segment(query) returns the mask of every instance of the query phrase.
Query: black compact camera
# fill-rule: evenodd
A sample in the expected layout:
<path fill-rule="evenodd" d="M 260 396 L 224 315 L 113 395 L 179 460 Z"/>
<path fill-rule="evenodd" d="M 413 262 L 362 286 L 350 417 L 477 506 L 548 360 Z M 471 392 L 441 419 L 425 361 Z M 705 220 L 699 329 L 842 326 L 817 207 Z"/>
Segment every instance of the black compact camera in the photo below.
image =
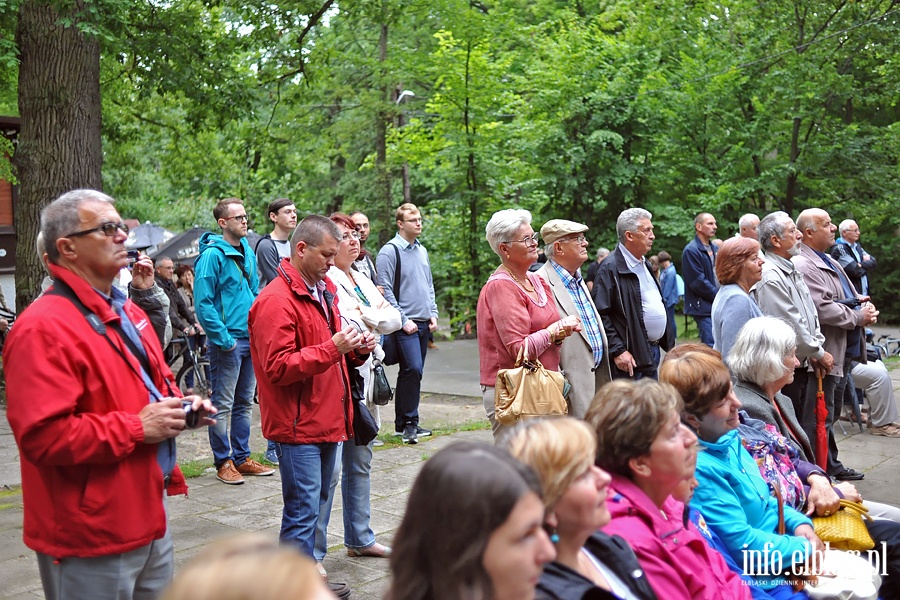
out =
<path fill-rule="evenodd" d="M 187 428 L 192 429 L 198 426 L 200 418 L 200 411 L 192 411 L 192 402 L 183 399 L 182 403 L 182 407 L 185 413 L 185 423 Z"/>
<path fill-rule="evenodd" d="M 860 307 L 861 301 L 857 298 L 844 298 L 840 299 L 836 299 L 835 301 L 851 308 L 856 309 Z"/>

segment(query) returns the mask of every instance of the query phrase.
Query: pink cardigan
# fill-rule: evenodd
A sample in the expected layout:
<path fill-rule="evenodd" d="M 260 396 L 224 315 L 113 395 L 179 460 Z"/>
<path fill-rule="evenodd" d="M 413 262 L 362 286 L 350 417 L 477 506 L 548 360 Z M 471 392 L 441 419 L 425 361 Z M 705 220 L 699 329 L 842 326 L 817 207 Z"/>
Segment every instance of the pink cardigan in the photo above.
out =
<path fill-rule="evenodd" d="M 547 283 L 536 274 L 530 272 L 526 275 L 537 292 L 538 300 L 531 299 L 503 268 L 499 268 L 491 276 L 481 291 L 477 306 L 477 320 L 480 369 L 480 384 L 491 387 L 495 386 L 498 369 L 512 368 L 526 337 L 528 338 L 528 353 L 532 358 L 537 351 L 540 362 L 549 370 L 559 370 L 559 346 L 552 344 L 546 328 L 560 319 Z"/>

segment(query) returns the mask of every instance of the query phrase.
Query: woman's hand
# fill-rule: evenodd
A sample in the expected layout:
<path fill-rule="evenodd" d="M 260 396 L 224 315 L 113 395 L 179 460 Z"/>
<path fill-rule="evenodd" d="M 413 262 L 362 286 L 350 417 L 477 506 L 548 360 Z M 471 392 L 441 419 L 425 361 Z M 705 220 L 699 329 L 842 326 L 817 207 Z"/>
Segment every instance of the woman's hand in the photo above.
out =
<path fill-rule="evenodd" d="M 864 500 L 853 484 L 849 482 L 842 482 L 834 485 L 834 487 L 840 491 L 846 499 L 856 502 L 861 502 Z"/>
<path fill-rule="evenodd" d="M 812 550 L 816 552 L 823 552 L 825 548 L 823 543 L 817 535 L 811 525 L 805 524 L 801 524 L 794 530 L 793 535 L 807 539 L 810 542 Z"/>
<path fill-rule="evenodd" d="M 828 516 L 835 513 L 840 507 L 840 497 L 833 489 L 828 478 L 818 473 L 809 476 L 807 483 L 811 486 L 807 500 L 807 515 Z"/>

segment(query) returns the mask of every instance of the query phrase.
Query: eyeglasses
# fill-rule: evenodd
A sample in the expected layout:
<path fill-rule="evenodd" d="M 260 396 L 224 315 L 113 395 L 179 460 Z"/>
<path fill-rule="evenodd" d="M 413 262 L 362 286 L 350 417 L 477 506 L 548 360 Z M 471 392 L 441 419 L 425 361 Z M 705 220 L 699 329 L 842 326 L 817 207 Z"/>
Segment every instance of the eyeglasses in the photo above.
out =
<path fill-rule="evenodd" d="M 522 243 L 526 245 L 532 244 L 536 244 L 539 236 L 539 232 L 534 232 L 531 236 L 524 238 L 520 240 L 506 240 L 501 243 Z"/>
<path fill-rule="evenodd" d="M 246 222 L 250 221 L 248 215 L 244 214 L 242 215 L 238 215 L 222 218 L 227 221 L 233 219 L 237 221 L 238 222 Z"/>
<path fill-rule="evenodd" d="M 71 238 L 85 236 L 99 231 L 108 237 L 113 237 L 120 230 L 124 233 L 129 233 L 129 226 L 123 222 L 105 222 L 100 225 L 93 228 L 72 233 L 62 237 Z"/>
<path fill-rule="evenodd" d="M 557 241 L 564 242 L 575 242 L 578 244 L 582 244 L 586 241 L 586 237 L 582 235 L 577 237 L 571 238 L 567 238 L 559 240 Z"/>
<path fill-rule="evenodd" d="M 355 231 L 347 233 L 344 233 L 342 239 L 345 241 L 352 239 L 357 240 L 361 239 L 360 238 L 360 234 Z"/>

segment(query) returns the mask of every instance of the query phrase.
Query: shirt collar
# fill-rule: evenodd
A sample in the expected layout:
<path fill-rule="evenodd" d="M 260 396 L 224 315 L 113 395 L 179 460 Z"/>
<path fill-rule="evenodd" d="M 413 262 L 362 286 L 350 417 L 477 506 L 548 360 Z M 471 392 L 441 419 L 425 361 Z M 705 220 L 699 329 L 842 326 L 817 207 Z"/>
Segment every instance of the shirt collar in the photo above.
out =
<path fill-rule="evenodd" d="M 623 244 L 619 244 L 620 249 L 621 248 L 623 256 L 625 259 L 627 266 L 632 269 L 636 268 L 639 265 L 643 265 L 643 259 L 639 259 L 635 257 L 627 249 Z"/>
<path fill-rule="evenodd" d="M 582 279 L 580 274 L 580 270 L 577 270 L 574 276 L 566 269 L 550 258 L 549 262 L 560 277 L 561 281 L 566 287 L 570 287 L 579 285 Z"/>
<path fill-rule="evenodd" d="M 404 239 L 398 232 L 394 239 L 395 244 L 399 246 L 402 249 L 409 249 L 415 246 L 421 245 L 418 238 L 411 243 Z"/>
<path fill-rule="evenodd" d="M 794 263 L 789 259 L 787 259 L 771 252 L 767 252 L 764 254 L 766 262 L 770 262 L 784 271 L 789 272 L 793 272 L 795 269 Z"/>

